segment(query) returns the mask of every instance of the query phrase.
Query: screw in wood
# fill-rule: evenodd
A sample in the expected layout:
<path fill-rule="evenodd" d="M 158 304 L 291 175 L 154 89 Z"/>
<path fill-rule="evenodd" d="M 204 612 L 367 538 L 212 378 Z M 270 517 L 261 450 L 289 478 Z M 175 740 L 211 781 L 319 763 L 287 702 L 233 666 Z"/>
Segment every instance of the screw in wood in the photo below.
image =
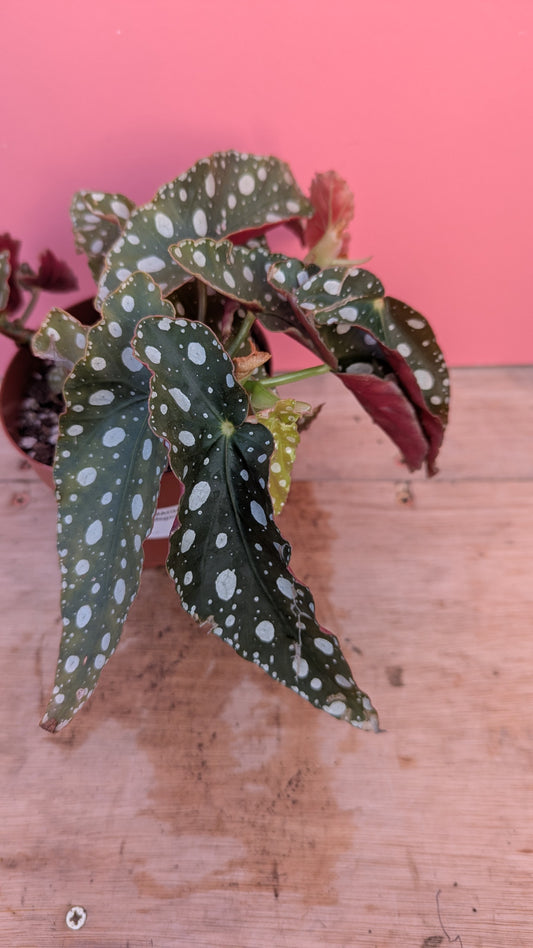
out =
<path fill-rule="evenodd" d="M 87 912 L 82 906 L 73 906 L 68 911 L 66 915 L 66 926 L 73 930 L 79 930 L 85 925 L 87 918 Z"/>

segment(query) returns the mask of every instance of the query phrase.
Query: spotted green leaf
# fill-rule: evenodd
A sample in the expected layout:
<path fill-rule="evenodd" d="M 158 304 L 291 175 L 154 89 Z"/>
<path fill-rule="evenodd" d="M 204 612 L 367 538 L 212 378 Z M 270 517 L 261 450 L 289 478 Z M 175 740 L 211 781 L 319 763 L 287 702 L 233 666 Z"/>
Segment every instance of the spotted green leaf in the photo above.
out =
<path fill-rule="evenodd" d="M 341 319 L 348 323 L 358 322 L 360 316 L 366 311 L 366 307 L 375 299 L 384 296 L 384 290 L 380 281 L 370 272 L 357 267 L 345 266 L 332 266 L 309 275 L 305 281 L 294 290 L 293 297 L 300 309 L 315 316 L 318 325 L 328 324 L 332 315 L 336 323 Z M 271 282 L 274 286 L 281 280 L 283 290 L 283 278 L 287 269 L 283 266 L 272 270 Z"/>
<path fill-rule="evenodd" d="M 274 441 L 274 449 L 271 457 L 268 487 L 273 504 L 274 515 L 279 515 L 287 499 L 290 489 L 292 471 L 300 438 L 298 425 L 301 418 L 307 414 L 311 413 L 311 406 L 303 402 L 299 402 L 292 398 L 278 400 L 270 410 L 261 412 L 260 419 L 272 434 Z"/>
<path fill-rule="evenodd" d="M 372 301 L 358 319 L 358 330 L 364 330 L 363 339 L 368 341 L 370 350 L 378 343 L 395 380 L 394 390 L 387 377 L 388 393 L 401 413 L 404 423 L 411 414 L 426 441 L 426 450 L 422 458 L 430 475 L 436 473 L 436 460 L 443 438 L 448 416 L 449 396 L 449 377 L 444 358 L 430 326 L 423 316 L 404 303 L 389 297 Z M 414 469 L 422 465 L 416 459 L 418 440 L 412 427 L 412 438 L 408 433 L 409 427 L 398 425 L 391 417 L 391 412 L 388 407 L 384 416 L 389 429 L 382 425 L 389 435 L 396 430 L 400 437 L 394 438 L 403 452 L 407 465 Z M 356 394 L 354 380 L 360 364 L 345 363 L 345 374 L 341 380 Z M 348 336 L 352 327 L 341 320 L 335 323 L 335 314 L 331 311 L 328 322 L 329 326 L 336 331 L 337 338 L 344 333 Z M 400 408 L 401 397 L 406 398 L 411 406 Z M 384 387 L 380 385 L 379 392 L 382 400 Z M 379 423 L 378 417 L 371 411 L 374 418 Z M 407 443 L 412 439 L 412 447 Z"/>
<path fill-rule="evenodd" d="M 240 303 L 245 303 L 247 308 L 253 311 L 270 312 L 290 321 L 294 321 L 290 304 L 267 283 L 266 274 L 272 265 L 285 259 L 282 255 L 271 253 L 263 248 L 250 248 L 246 246 L 236 246 L 228 239 L 216 241 L 210 238 L 202 238 L 197 240 L 185 239 L 170 248 L 171 256 L 190 274 L 203 281 L 214 290 Z"/>
<path fill-rule="evenodd" d="M 167 450 L 148 425 L 148 395 L 150 372 L 131 354 L 130 341 L 138 318 L 151 314 L 174 317 L 172 304 L 162 300 L 150 276 L 138 272 L 106 299 L 101 322 L 89 330 L 86 354 L 74 368 L 65 385 L 66 413 L 60 418 L 60 434 L 54 468 L 58 506 L 58 548 L 63 578 L 62 609 L 63 629 L 54 690 L 42 724 L 49 730 L 61 729 L 92 694 L 103 666 L 116 649 L 124 621 L 137 591 L 143 559 L 142 544 L 151 529 L 162 474 L 166 461 Z"/>
<path fill-rule="evenodd" d="M 111 194 L 99 192 L 79 191 L 74 195 L 71 205 L 70 212 L 77 252 L 86 254 L 91 271 L 96 281 L 100 277 L 106 253 L 119 237 L 136 204 L 121 194 Z"/>
<path fill-rule="evenodd" d="M 337 266 L 313 273 L 306 282 L 295 286 L 294 279 L 285 264 L 276 264 L 269 273 L 269 281 L 282 293 L 286 293 L 303 317 L 312 321 L 327 351 L 335 357 L 341 380 L 360 400 L 362 405 L 399 447 L 408 466 L 415 470 L 425 462 L 429 475 L 436 472 L 436 460 L 446 427 L 449 398 L 449 379 L 445 362 L 432 330 L 424 317 L 402 302 L 383 295 L 381 284 L 365 271 Z"/>
<path fill-rule="evenodd" d="M 54 362 L 66 377 L 76 362 L 80 360 L 85 353 L 88 331 L 88 327 L 82 324 L 69 313 L 58 308 L 53 308 L 33 336 L 31 345 L 34 355 Z"/>
<path fill-rule="evenodd" d="M 54 363 L 47 372 L 47 383 L 50 390 L 56 394 L 62 391 L 67 377 L 74 365 L 85 353 L 88 331 L 88 327 L 82 324 L 70 314 L 58 308 L 54 308 L 49 313 L 39 328 L 33 335 L 31 341 L 31 348 L 34 355 Z"/>
<path fill-rule="evenodd" d="M 133 211 L 122 236 L 108 253 L 100 284 L 98 298 L 101 302 L 129 273 L 140 270 L 154 274 L 165 295 L 168 295 L 191 277 L 170 257 L 169 247 L 185 238 L 211 237 L 217 239 L 256 229 L 262 230 L 301 216 L 309 216 L 312 212 L 311 206 L 298 187 L 288 166 L 276 158 L 250 155 L 229 151 L 211 155 L 159 190 L 151 202 Z"/>
<path fill-rule="evenodd" d="M 215 241 L 208 237 L 196 240 L 186 239 L 169 248 L 171 255 L 188 273 L 204 283 L 218 295 L 222 294 L 236 304 L 259 315 L 262 323 L 268 330 L 288 332 L 313 349 L 313 338 L 308 336 L 307 328 L 298 317 L 289 301 L 273 289 L 267 278 L 271 268 L 284 261 L 289 268 L 292 263 L 299 273 L 301 266 L 300 261 L 289 259 L 281 255 L 272 253 L 263 246 L 253 247 L 235 244 L 226 239 Z"/>
<path fill-rule="evenodd" d="M 151 423 L 155 432 L 171 444 L 170 459 L 174 471 L 185 487 L 179 510 L 180 524 L 173 534 L 167 566 L 185 610 L 199 622 L 204 623 L 242 656 L 317 706 L 360 727 L 377 727 L 377 717 L 368 698 L 357 687 L 336 638 L 317 625 L 312 595 L 289 571 L 290 548 L 275 525 L 267 484 L 273 435 L 261 424 L 247 422 L 248 400 L 245 391 L 234 379 L 231 361 L 210 329 L 198 321 L 156 319 L 141 319 L 134 344 L 135 353 L 154 373 L 150 403 Z"/>
<path fill-rule="evenodd" d="M 7 250 L 0 253 L 0 313 L 7 307 L 9 296 L 9 278 L 11 273 L 10 260 L 10 254 Z"/>

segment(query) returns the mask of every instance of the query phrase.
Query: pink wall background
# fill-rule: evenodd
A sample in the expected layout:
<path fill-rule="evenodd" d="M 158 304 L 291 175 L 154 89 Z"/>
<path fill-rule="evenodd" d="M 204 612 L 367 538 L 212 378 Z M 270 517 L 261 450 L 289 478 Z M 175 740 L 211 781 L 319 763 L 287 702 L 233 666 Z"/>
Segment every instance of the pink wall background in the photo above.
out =
<path fill-rule="evenodd" d="M 532 141 L 533 3 L 529 0 L 330 0 L 323 4 L 308 0 L 98 0 L 70 3 L 60 0 L 21 0 L 3 5 L 0 15 L 0 232 L 7 230 L 24 240 L 25 258 L 32 262 L 47 244 L 74 265 L 85 296 L 93 291 L 84 259 L 74 255 L 68 211 L 72 191 L 81 188 L 122 191 L 140 203 L 204 154 L 226 148 L 277 154 L 290 163 L 302 187 L 307 188 L 315 171 L 336 168 L 352 184 L 357 200 L 351 252 L 357 257 L 373 256 L 369 267 L 382 278 L 388 292 L 413 304 L 431 319 L 450 364 L 533 363 L 533 326 L 529 282 L 533 244 Z M 277 349 L 277 366 L 303 364 L 299 348 Z M 9 344 L 0 342 L 0 372 L 8 356 Z"/>

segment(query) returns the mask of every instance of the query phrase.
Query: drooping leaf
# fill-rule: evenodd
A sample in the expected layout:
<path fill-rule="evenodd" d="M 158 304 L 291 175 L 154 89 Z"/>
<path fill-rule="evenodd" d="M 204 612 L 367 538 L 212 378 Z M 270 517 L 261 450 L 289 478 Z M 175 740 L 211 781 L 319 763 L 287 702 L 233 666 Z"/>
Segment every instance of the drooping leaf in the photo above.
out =
<path fill-rule="evenodd" d="M 76 276 L 66 262 L 59 260 L 52 251 L 47 250 L 39 255 L 39 268 L 36 274 L 27 267 L 21 266 L 18 276 L 19 284 L 27 290 L 38 289 L 49 292 L 67 292 L 77 289 L 78 283 Z"/>
<path fill-rule="evenodd" d="M 98 297 L 100 301 L 130 273 L 139 270 L 152 273 L 167 296 L 191 277 L 169 256 L 169 247 L 185 238 L 211 237 L 217 239 L 252 230 L 264 230 L 273 226 L 311 213 L 311 206 L 298 187 L 288 166 L 276 158 L 242 154 L 230 151 L 211 155 L 159 190 L 152 201 L 134 211 L 124 231 L 123 240 L 119 240 L 109 252 L 100 283 Z"/>
<path fill-rule="evenodd" d="M 443 438 L 448 416 L 449 396 L 449 377 L 444 358 L 429 324 L 423 316 L 404 303 L 388 296 L 367 306 L 358 318 L 358 328 L 380 345 L 387 363 L 397 382 L 394 390 L 389 387 L 388 400 L 392 395 L 397 411 L 399 407 L 398 392 L 403 393 L 413 408 L 420 427 L 426 440 L 427 448 L 424 459 L 429 475 L 436 474 L 436 460 Z M 414 469 L 419 466 L 416 462 L 416 438 L 413 442 L 413 451 L 406 450 L 407 438 L 403 437 L 403 447 L 400 439 L 394 439 L 403 452 L 407 465 Z M 343 375 L 342 380 L 356 395 L 352 380 Z M 334 325 L 334 313 L 330 311 L 327 319 L 329 327 Z M 338 338 L 339 327 L 345 328 L 346 324 L 341 318 L 336 324 Z M 408 413 L 405 405 L 401 412 L 405 423 Z M 402 428 L 393 426 L 387 433 L 396 430 L 401 434 Z M 345 365 L 345 371 L 350 375 L 351 365 Z M 403 432 L 408 435 L 408 427 L 404 427 Z"/>
<path fill-rule="evenodd" d="M 167 565 L 185 610 L 232 646 L 240 654 L 317 706 L 360 727 L 377 727 L 377 717 L 368 698 L 358 689 L 336 639 L 317 624 L 311 594 L 289 571 L 290 548 L 275 525 L 267 484 L 273 439 L 264 425 L 247 422 L 248 404 L 246 393 L 235 380 L 230 359 L 210 330 L 203 323 L 153 318 L 140 321 L 133 349 L 154 374 L 150 403 L 151 423 L 158 436 L 169 442 L 172 468 L 185 487 L 179 510 L 180 525 L 172 535 Z"/>
<path fill-rule="evenodd" d="M 312 321 L 324 347 L 335 359 L 341 380 L 357 397 L 361 396 L 361 404 L 399 447 L 409 468 L 415 469 L 425 462 L 429 475 L 436 473 L 436 460 L 446 426 L 449 397 L 449 381 L 445 362 L 432 330 L 423 316 L 401 302 L 382 295 L 383 289 L 378 280 L 366 271 L 350 267 L 336 267 L 313 273 L 306 282 L 296 286 L 286 264 L 276 264 L 269 273 L 269 280 L 280 293 L 285 293 L 302 317 Z"/>
<path fill-rule="evenodd" d="M 95 280 L 99 279 L 107 252 L 120 236 L 125 225 L 135 207 L 135 203 L 123 195 L 98 192 L 80 191 L 74 195 L 71 205 L 70 212 L 76 247 L 79 253 L 84 253 L 87 257 L 88 263 Z"/>
<path fill-rule="evenodd" d="M 335 171 L 315 175 L 310 188 L 310 199 L 315 214 L 304 224 L 304 240 L 310 251 L 306 258 L 306 262 L 315 263 L 322 267 L 330 265 L 334 260 L 347 256 L 350 238 L 348 228 L 354 214 L 354 200 L 353 195 L 346 181 Z"/>
<path fill-rule="evenodd" d="M 283 508 L 289 494 L 291 482 L 291 475 L 296 455 L 296 450 L 300 441 L 299 422 L 302 417 L 311 413 L 311 406 L 303 402 L 299 402 L 293 398 L 278 399 L 272 409 L 260 413 L 260 421 L 272 434 L 274 441 L 274 450 L 271 457 L 268 486 L 273 505 L 274 514 L 278 516 Z"/>
<path fill-rule="evenodd" d="M 103 667 L 117 647 L 123 623 L 137 591 L 143 559 L 142 544 L 151 528 L 167 451 L 148 426 L 148 394 L 150 373 L 133 355 L 129 344 L 139 317 L 157 313 L 169 319 L 175 316 L 172 305 L 162 299 L 150 276 L 138 272 L 122 284 L 106 301 L 101 322 L 89 330 L 86 355 L 76 365 L 65 386 L 67 410 L 60 420 L 60 434 L 54 468 L 58 506 L 58 547 L 63 577 L 62 611 L 63 629 L 54 690 L 41 726 L 53 731 L 64 727 L 92 693 Z"/>

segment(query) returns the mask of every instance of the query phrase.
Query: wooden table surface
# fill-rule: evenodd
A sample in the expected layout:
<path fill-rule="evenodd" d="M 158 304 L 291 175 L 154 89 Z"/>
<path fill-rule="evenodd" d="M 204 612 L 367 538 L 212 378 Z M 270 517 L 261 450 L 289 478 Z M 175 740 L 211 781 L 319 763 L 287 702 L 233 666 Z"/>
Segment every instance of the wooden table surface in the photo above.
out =
<path fill-rule="evenodd" d="M 181 611 L 164 569 L 147 571 L 120 646 L 90 704 L 63 733 L 51 736 L 36 726 L 52 681 L 59 638 L 59 574 L 55 556 L 54 498 L 0 437 L 1 545 L 0 605 L 1 609 L 0 944 L 9 948 L 356 948 L 514 948 L 533 945 L 533 367 L 455 370 L 450 429 L 436 479 L 407 475 L 392 447 L 334 378 L 322 378 L 314 390 L 300 385 L 299 394 L 327 403 L 312 435 L 303 438 L 291 499 L 279 525 L 294 547 L 293 569 L 315 592 L 319 619 L 339 635 L 360 685 L 372 695 L 385 731 L 377 735 L 359 731 L 316 710 L 200 629 Z M 76 932 L 65 925 L 70 906 L 83 906 L 88 921 Z"/>

